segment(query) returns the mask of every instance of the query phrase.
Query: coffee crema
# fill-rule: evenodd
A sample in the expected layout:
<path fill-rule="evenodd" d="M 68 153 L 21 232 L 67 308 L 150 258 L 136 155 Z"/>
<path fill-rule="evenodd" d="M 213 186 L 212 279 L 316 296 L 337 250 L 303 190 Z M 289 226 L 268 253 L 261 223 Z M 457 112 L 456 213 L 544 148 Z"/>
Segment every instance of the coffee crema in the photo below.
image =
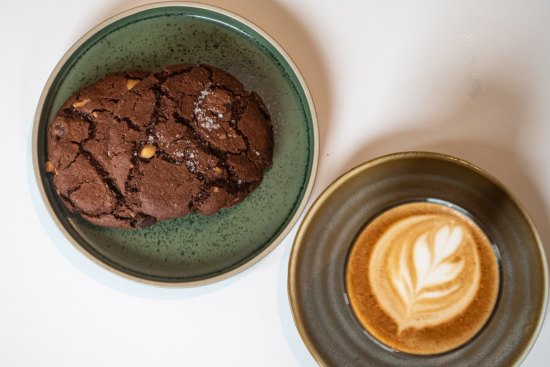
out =
<path fill-rule="evenodd" d="M 499 273 L 497 257 L 489 240 L 482 229 L 469 217 L 451 206 L 428 202 L 415 202 L 397 206 L 384 212 L 369 223 L 358 236 L 349 255 L 346 271 L 346 287 L 351 306 L 356 317 L 365 329 L 379 341 L 395 350 L 421 355 L 442 353 L 463 345 L 478 333 L 490 317 L 497 299 L 499 286 Z"/>

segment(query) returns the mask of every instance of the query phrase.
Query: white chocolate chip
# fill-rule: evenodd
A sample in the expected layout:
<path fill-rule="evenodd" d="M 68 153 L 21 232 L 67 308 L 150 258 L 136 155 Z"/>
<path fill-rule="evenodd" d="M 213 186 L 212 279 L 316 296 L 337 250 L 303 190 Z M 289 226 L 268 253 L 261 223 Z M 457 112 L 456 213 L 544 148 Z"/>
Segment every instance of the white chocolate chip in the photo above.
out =
<path fill-rule="evenodd" d="M 155 146 L 150 144 L 146 144 L 141 150 L 139 154 L 140 157 L 144 159 L 149 159 L 154 156 L 156 152 L 156 148 Z"/>
<path fill-rule="evenodd" d="M 55 168 L 53 164 L 49 161 L 47 161 L 45 165 L 45 168 L 46 172 L 51 173 L 55 171 Z"/>
<path fill-rule="evenodd" d="M 128 79 L 126 83 L 127 90 L 130 90 L 134 88 L 137 84 L 141 82 L 141 80 L 137 79 Z"/>
<path fill-rule="evenodd" d="M 73 108 L 79 108 L 84 106 L 88 104 L 91 100 L 88 98 L 85 99 L 80 101 L 75 101 L 72 105 Z"/>

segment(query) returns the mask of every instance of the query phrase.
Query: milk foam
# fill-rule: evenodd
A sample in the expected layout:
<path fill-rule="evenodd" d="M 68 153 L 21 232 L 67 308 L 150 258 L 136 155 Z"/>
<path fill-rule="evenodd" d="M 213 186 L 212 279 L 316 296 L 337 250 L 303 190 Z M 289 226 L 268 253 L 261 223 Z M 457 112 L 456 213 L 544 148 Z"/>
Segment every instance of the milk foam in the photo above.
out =
<path fill-rule="evenodd" d="M 477 251 L 469 239 L 468 229 L 458 223 L 436 214 L 423 214 L 403 218 L 393 224 L 381 235 L 376 243 L 370 260 L 368 277 L 374 295 L 383 309 L 396 323 L 400 332 L 407 328 L 413 327 L 417 329 L 440 324 L 457 316 L 469 306 L 477 293 L 481 272 Z"/>

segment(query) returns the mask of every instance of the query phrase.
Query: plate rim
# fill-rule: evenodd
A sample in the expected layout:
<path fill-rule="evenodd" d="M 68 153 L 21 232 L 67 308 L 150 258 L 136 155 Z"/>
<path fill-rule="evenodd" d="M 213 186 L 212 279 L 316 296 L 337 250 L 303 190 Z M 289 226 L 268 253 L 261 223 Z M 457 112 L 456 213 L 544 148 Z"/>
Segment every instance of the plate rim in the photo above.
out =
<path fill-rule="evenodd" d="M 536 327 L 527 345 L 516 357 L 513 366 L 517 367 L 524 361 L 537 340 L 543 326 L 548 307 L 549 285 L 549 272 L 546 254 L 539 234 L 531 218 L 528 214 L 523 205 L 495 176 L 467 161 L 447 154 L 429 151 L 403 151 L 386 154 L 366 161 L 344 172 L 328 185 L 310 206 L 298 228 L 291 250 L 288 263 L 287 292 L 294 324 L 298 331 L 301 338 L 311 355 L 320 366 L 331 367 L 323 358 L 308 333 L 297 300 L 301 292 L 297 283 L 297 266 L 305 232 L 315 216 L 322 208 L 325 201 L 348 180 L 375 166 L 396 160 L 407 158 L 426 158 L 437 159 L 460 165 L 476 172 L 501 189 L 518 209 L 520 214 L 524 217 L 535 240 L 542 264 L 543 280 L 543 302 L 540 314 L 538 316 Z"/>
<path fill-rule="evenodd" d="M 301 216 L 310 198 L 317 175 L 319 155 L 319 132 L 318 121 L 314 102 L 306 82 L 301 72 L 290 56 L 278 42 L 259 26 L 244 17 L 220 7 L 193 2 L 183 1 L 164 1 L 132 7 L 118 13 L 100 22 L 85 33 L 65 52 L 50 74 L 41 92 L 33 120 L 32 137 L 32 151 L 33 173 L 42 201 L 55 224 L 67 240 L 81 253 L 98 265 L 114 274 L 139 283 L 168 288 L 184 288 L 200 286 L 215 283 L 229 278 L 251 267 L 267 256 L 285 239 Z M 143 278 L 124 272 L 98 259 L 83 248 L 68 232 L 59 219 L 47 197 L 44 187 L 45 183 L 40 173 L 38 150 L 38 136 L 40 120 L 46 98 L 52 85 L 62 68 L 71 56 L 88 40 L 101 30 L 118 21 L 144 11 L 166 7 L 173 7 L 192 8 L 211 11 L 231 18 L 255 31 L 269 43 L 283 58 L 288 64 L 297 79 L 305 97 L 311 118 L 313 143 L 311 169 L 303 195 L 293 215 L 284 228 L 266 247 L 242 264 L 224 273 L 196 280 L 171 282 L 167 282 Z"/>

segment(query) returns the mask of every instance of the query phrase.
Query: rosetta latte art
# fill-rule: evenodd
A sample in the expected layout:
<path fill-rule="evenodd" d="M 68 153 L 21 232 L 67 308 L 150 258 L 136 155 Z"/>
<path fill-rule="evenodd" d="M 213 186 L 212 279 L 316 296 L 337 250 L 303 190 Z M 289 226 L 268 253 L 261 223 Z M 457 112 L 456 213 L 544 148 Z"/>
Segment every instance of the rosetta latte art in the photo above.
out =
<path fill-rule="evenodd" d="M 370 263 L 369 281 L 373 286 L 373 292 L 383 308 L 397 323 L 399 332 L 411 327 L 418 328 L 444 323 L 464 311 L 476 295 L 481 271 L 475 249 L 469 248 L 471 241 L 465 241 L 466 230 L 459 225 L 447 223 L 444 218 L 437 216 L 432 217 L 424 215 L 406 218 L 397 223 L 381 237 L 376 245 Z M 385 268 L 385 272 L 376 271 Z M 471 260 L 466 265 L 466 259 Z"/>
<path fill-rule="evenodd" d="M 484 231 L 471 217 L 449 205 L 427 202 L 412 202 L 390 208 L 371 220 L 363 229 L 356 239 L 348 257 L 346 272 L 346 288 L 352 310 L 362 327 L 373 337 L 384 344 L 396 350 L 422 355 L 441 353 L 459 347 L 473 338 L 488 321 L 496 303 L 499 286 L 499 271 L 497 259 L 491 242 Z"/>

